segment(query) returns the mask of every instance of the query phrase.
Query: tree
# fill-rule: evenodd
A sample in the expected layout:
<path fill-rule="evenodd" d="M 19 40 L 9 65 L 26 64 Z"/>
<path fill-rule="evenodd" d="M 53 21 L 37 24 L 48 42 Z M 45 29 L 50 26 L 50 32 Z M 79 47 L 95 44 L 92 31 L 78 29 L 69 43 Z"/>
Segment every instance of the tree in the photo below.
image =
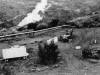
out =
<path fill-rule="evenodd" d="M 58 58 L 59 51 L 58 50 L 58 46 L 54 44 L 53 40 L 49 45 L 46 43 L 41 42 L 43 43 L 39 43 L 39 47 L 38 45 L 39 49 L 38 53 L 40 64 L 47 65 L 55 64 L 57 62 Z"/>

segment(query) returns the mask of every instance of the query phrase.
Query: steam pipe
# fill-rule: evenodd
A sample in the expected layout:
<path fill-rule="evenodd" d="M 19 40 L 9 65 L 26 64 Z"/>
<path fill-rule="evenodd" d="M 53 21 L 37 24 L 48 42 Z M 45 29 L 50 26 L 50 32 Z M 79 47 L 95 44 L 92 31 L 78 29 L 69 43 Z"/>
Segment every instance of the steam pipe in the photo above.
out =
<path fill-rule="evenodd" d="M 67 27 L 65 26 L 70 27 L 76 28 L 73 26 L 65 25 L 61 25 L 63 26 L 59 26 L 50 28 L 40 30 L 34 31 L 25 32 L 13 34 L 11 34 L 0 36 L 0 38 L 10 37 L 15 36 L 27 34 L 40 32 L 51 30 L 58 29 L 63 27 Z"/>

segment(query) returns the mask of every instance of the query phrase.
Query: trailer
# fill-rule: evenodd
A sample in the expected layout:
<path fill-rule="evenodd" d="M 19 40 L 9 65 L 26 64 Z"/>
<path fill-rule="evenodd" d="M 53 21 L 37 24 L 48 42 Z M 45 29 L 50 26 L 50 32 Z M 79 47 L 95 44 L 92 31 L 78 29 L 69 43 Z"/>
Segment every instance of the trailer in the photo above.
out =
<path fill-rule="evenodd" d="M 10 48 L 8 48 L 0 50 L 0 60 L 6 60 L 14 58 L 27 57 L 29 55 L 26 50 L 26 47 L 24 46 L 15 45 Z"/>

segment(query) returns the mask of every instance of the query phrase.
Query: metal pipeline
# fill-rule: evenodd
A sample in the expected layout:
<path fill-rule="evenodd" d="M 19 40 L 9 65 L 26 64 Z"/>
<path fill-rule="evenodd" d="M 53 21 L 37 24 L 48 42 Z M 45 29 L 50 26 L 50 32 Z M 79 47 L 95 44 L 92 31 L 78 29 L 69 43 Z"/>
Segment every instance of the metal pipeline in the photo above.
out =
<path fill-rule="evenodd" d="M 34 31 L 22 32 L 13 34 L 9 34 L 1 36 L 0 37 L 1 38 L 11 37 L 16 36 L 28 34 L 32 33 L 43 32 L 45 31 L 58 29 L 63 27 L 67 27 L 76 28 L 74 26 L 66 25 L 61 25 L 63 26 L 59 26 L 50 28 L 40 30 Z"/>

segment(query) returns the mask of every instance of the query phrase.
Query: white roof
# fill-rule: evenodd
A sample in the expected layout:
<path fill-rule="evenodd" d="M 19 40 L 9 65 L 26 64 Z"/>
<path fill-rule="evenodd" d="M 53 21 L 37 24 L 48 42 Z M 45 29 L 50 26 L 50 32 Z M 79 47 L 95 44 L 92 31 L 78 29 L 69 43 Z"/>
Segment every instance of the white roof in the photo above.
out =
<path fill-rule="evenodd" d="M 48 44 L 52 43 L 50 42 L 53 41 L 55 42 L 53 43 L 57 43 L 58 41 L 58 37 L 53 37 L 55 38 L 52 38 L 48 40 L 47 41 Z"/>
<path fill-rule="evenodd" d="M 4 49 L 2 51 L 3 59 L 14 58 L 19 57 L 28 56 L 29 55 L 26 51 L 26 47 L 24 46 L 20 46 L 16 45 L 10 48 Z"/>

